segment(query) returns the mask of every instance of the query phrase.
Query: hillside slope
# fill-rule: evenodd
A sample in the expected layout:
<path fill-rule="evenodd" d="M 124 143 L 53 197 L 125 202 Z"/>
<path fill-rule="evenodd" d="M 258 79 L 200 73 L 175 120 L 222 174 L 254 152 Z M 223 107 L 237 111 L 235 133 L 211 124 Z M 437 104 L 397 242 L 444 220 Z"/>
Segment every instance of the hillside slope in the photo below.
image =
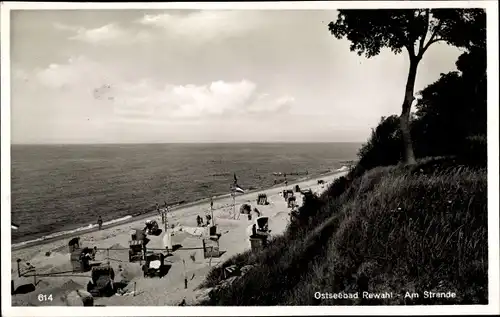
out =
<path fill-rule="evenodd" d="M 485 169 L 466 167 L 450 159 L 427 159 L 413 166 L 395 166 L 372 169 L 359 177 L 340 178 L 322 196 L 309 199 L 300 211 L 300 218 L 290 226 L 285 234 L 275 239 L 267 250 L 259 253 L 246 252 L 235 257 L 210 273 L 204 287 L 215 287 L 223 278 L 223 268 L 233 264 L 240 266 L 254 265 L 247 273 L 222 287 L 213 288 L 201 305 L 333 305 L 408 304 L 486 304 L 488 283 L 487 204 L 487 173 Z M 456 293 L 456 298 L 425 298 L 424 291 Z M 387 298 L 371 299 L 363 298 L 363 292 L 391 294 Z M 340 298 L 318 299 L 320 293 L 340 294 Z M 406 292 L 419 294 L 419 296 L 405 297 Z M 359 298 L 341 298 L 352 296 L 357 293 Z"/>

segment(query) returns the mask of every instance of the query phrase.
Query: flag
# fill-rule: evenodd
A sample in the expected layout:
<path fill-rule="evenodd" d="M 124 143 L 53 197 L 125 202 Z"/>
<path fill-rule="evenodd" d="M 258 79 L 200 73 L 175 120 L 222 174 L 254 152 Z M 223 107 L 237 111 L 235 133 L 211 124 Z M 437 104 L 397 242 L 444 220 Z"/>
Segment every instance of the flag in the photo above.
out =
<path fill-rule="evenodd" d="M 231 189 L 233 194 L 237 192 L 242 193 L 244 193 L 244 190 L 238 185 L 237 180 L 236 174 L 234 172 L 234 183 L 232 188 Z"/>
<path fill-rule="evenodd" d="M 20 229 L 19 228 L 19 225 L 12 223 L 11 224 L 11 229 L 16 230 Z"/>
<path fill-rule="evenodd" d="M 244 193 L 244 190 L 240 187 L 237 185 L 235 187 L 234 185 L 233 191 L 237 192 Z"/>

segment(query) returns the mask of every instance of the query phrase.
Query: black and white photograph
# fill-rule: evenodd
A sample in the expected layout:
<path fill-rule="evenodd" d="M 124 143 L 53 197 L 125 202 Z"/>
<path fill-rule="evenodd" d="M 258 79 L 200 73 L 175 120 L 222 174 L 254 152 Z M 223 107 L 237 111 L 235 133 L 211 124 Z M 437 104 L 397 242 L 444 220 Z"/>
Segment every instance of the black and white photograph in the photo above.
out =
<path fill-rule="evenodd" d="M 498 104 L 498 4 L 494 1 L 394 1 L 153 3 L 1 3 L 2 127 L 2 316 L 54 316 L 83 315 L 108 316 L 284 314 L 454 313 L 499 313 Z"/>

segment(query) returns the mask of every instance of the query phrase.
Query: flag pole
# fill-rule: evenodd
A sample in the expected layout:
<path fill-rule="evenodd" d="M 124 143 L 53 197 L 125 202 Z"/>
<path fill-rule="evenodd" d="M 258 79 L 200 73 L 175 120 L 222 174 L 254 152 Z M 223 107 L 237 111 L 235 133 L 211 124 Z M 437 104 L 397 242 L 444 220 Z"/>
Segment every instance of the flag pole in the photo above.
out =
<path fill-rule="evenodd" d="M 236 218 L 235 207 L 235 198 L 236 190 L 237 180 L 236 175 L 237 174 L 233 173 L 234 179 L 233 184 L 231 188 L 231 194 L 233 201 L 233 213 L 232 218 L 234 219 Z"/>
<path fill-rule="evenodd" d="M 232 188 L 233 207 L 233 219 L 236 219 L 236 212 L 235 199 L 237 188 L 238 187 L 236 174 L 234 172 L 234 182 Z"/>

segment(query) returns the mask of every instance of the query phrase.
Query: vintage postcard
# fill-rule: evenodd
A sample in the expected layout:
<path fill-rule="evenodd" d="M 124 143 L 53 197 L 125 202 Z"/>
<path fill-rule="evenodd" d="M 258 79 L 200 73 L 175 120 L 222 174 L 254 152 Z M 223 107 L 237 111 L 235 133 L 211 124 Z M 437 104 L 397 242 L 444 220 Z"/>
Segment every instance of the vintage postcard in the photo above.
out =
<path fill-rule="evenodd" d="M 330 2 L 25 3 L 3 2 L 1 11 L 2 119 L 2 316 L 312 315 L 337 314 L 476 314 L 499 313 L 498 104 L 498 9 L 496 1 L 338 1 Z"/>

